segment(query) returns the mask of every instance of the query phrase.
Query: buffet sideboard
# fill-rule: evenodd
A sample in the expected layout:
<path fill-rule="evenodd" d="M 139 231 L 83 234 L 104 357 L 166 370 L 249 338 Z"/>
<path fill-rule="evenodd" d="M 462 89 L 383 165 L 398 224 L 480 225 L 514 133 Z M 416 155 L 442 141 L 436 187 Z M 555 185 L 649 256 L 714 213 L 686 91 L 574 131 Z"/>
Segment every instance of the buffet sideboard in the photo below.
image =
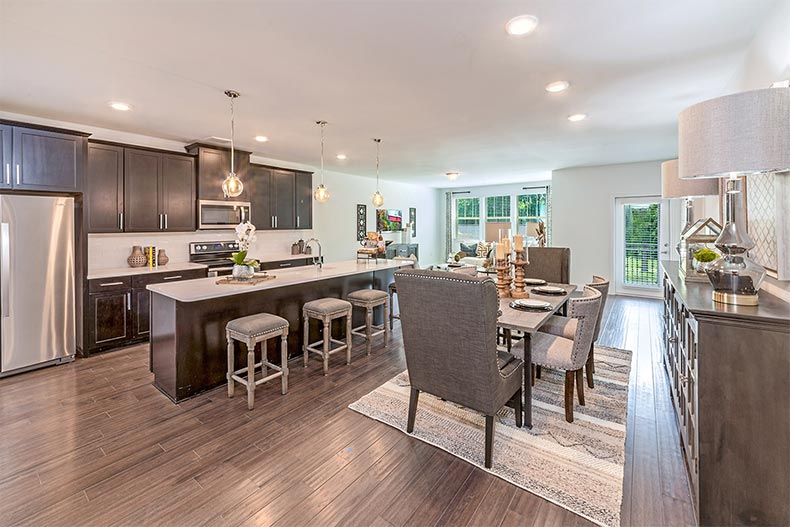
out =
<path fill-rule="evenodd" d="M 677 262 L 663 261 L 664 334 L 663 361 L 668 377 L 697 517 L 698 525 L 790 525 L 790 304 L 762 291 L 759 306 L 731 306 L 712 302 L 709 283 L 685 283 L 679 276 Z"/>

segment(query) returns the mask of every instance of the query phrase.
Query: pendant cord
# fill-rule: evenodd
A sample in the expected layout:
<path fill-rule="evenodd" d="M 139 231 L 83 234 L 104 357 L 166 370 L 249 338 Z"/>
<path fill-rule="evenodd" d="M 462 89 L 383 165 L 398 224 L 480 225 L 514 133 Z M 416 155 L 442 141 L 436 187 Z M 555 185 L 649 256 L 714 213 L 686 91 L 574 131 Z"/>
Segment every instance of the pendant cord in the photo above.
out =
<path fill-rule="evenodd" d="M 376 191 L 379 192 L 379 148 L 381 140 L 382 139 L 374 139 L 374 142 L 376 142 L 376 178 L 377 182 L 376 187 Z"/>
<path fill-rule="evenodd" d="M 325 122 L 320 122 L 321 130 L 321 184 L 324 185 L 324 130 L 327 123 Z"/>
<path fill-rule="evenodd" d="M 231 174 L 235 175 L 234 156 L 235 158 L 234 141 L 235 124 L 234 113 L 234 101 L 235 97 L 231 96 L 230 98 L 231 114 Z"/>

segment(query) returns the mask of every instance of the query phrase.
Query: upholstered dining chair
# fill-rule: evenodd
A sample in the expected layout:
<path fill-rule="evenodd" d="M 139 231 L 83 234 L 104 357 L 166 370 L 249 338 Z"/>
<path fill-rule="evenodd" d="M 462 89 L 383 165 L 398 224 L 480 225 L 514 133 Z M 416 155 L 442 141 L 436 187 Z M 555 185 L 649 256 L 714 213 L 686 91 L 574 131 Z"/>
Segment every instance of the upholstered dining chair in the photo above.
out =
<path fill-rule="evenodd" d="M 593 376 L 595 372 L 594 359 L 594 346 L 599 337 L 601 326 L 602 318 L 607 300 L 610 283 L 607 279 L 594 274 L 592 282 L 585 285 L 597 289 L 601 294 L 601 302 L 599 311 L 597 316 L 593 338 L 585 367 L 586 373 L 587 383 L 590 388 L 594 388 L 594 383 Z M 573 328 L 571 318 L 563 316 L 554 315 L 541 327 L 539 331 L 567 338 L 573 339 Z"/>
<path fill-rule="evenodd" d="M 554 369 L 565 370 L 565 382 L 564 397 L 565 417 L 568 422 L 573 422 L 574 384 L 578 393 L 579 405 L 585 405 L 584 394 L 583 367 L 585 366 L 594 335 L 602 294 L 594 287 L 584 286 L 583 295 L 569 299 L 569 321 L 565 329 L 568 338 L 543 332 L 534 333 L 531 337 L 532 363 L 537 366 Z M 523 357 L 523 342 L 513 347 L 514 354 L 519 357 Z"/>
<path fill-rule="evenodd" d="M 481 278 L 443 271 L 421 270 L 400 270 L 395 273 L 401 311 L 401 321 L 404 347 L 411 388 L 407 427 L 407 433 L 413 432 L 419 395 L 421 391 L 485 414 L 485 466 L 490 469 L 492 462 L 494 415 L 509 401 L 514 402 L 516 425 L 522 426 L 521 394 L 522 390 L 523 362 L 509 353 L 496 350 L 496 329 L 499 304 L 496 286 L 491 278 Z"/>
<path fill-rule="evenodd" d="M 529 263 L 525 268 L 525 276 L 528 278 L 542 279 L 548 282 L 565 284 L 570 283 L 570 249 L 561 247 L 529 247 L 527 255 Z"/>

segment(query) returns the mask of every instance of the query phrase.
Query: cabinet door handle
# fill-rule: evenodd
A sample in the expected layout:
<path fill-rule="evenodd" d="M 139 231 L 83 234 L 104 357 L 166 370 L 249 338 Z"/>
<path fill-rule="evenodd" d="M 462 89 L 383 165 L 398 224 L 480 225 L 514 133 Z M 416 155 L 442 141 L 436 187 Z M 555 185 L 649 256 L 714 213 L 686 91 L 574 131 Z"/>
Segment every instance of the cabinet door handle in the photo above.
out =
<path fill-rule="evenodd" d="M 168 230 L 168 214 L 164 214 L 164 229 L 167 230 Z"/>
<path fill-rule="evenodd" d="M 16 164 L 16 185 L 20 185 L 21 181 L 20 169 L 20 165 L 18 164 Z"/>
<path fill-rule="evenodd" d="M 122 212 L 120 213 L 119 214 L 119 230 L 123 231 L 124 229 L 124 213 Z"/>
<path fill-rule="evenodd" d="M 292 266 L 292 263 L 283 263 L 279 264 L 279 267 L 288 267 Z"/>
<path fill-rule="evenodd" d="M 124 285 L 124 282 L 120 281 L 116 281 L 118 282 L 101 283 L 100 286 L 101 287 L 107 287 L 111 286 Z"/>
<path fill-rule="evenodd" d="M 162 230 L 163 228 L 163 215 L 161 214 L 159 214 L 159 229 Z"/>
<path fill-rule="evenodd" d="M 298 229 L 300 226 L 300 216 L 297 215 L 296 220 L 296 225 Z"/>
<path fill-rule="evenodd" d="M 11 184 L 10 173 L 10 163 L 6 163 L 5 178 L 5 182 L 6 186 Z"/>
<path fill-rule="evenodd" d="M 131 292 L 128 292 L 127 295 L 127 310 L 131 310 Z"/>
<path fill-rule="evenodd" d="M 274 219 L 274 227 L 277 228 L 278 226 L 278 218 L 275 214 Z"/>
<path fill-rule="evenodd" d="M 163 277 L 163 280 L 174 280 L 182 278 L 182 275 L 175 275 L 173 276 L 169 276 Z"/>
<path fill-rule="evenodd" d="M 271 228 L 274 228 L 274 216 L 271 216 L 270 221 Z"/>

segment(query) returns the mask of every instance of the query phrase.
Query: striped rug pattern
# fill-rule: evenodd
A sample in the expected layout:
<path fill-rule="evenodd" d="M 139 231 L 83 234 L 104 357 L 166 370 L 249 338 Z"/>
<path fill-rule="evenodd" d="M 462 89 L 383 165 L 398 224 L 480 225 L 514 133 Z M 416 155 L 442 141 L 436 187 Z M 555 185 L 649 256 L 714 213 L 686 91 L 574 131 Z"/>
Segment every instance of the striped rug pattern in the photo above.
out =
<path fill-rule="evenodd" d="M 595 389 L 585 389 L 586 406 L 580 406 L 576 397 L 573 424 L 564 420 L 563 400 L 564 372 L 544 369 L 533 390 L 533 429 L 516 428 L 512 408 L 501 409 L 495 425 L 492 469 L 484 469 L 484 417 L 468 409 L 423 393 L 420 397 L 413 436 L 440 448 L 522 488 L 603 526 L 619 526 L 623 487 L 628 389 L 632 353 L 626 350 L 604 347 L 595 347 Z M 401 430 L 405 430 L 409 397 L 409 372 L 405 371 L 348 406 L 353 410 Z"/>

